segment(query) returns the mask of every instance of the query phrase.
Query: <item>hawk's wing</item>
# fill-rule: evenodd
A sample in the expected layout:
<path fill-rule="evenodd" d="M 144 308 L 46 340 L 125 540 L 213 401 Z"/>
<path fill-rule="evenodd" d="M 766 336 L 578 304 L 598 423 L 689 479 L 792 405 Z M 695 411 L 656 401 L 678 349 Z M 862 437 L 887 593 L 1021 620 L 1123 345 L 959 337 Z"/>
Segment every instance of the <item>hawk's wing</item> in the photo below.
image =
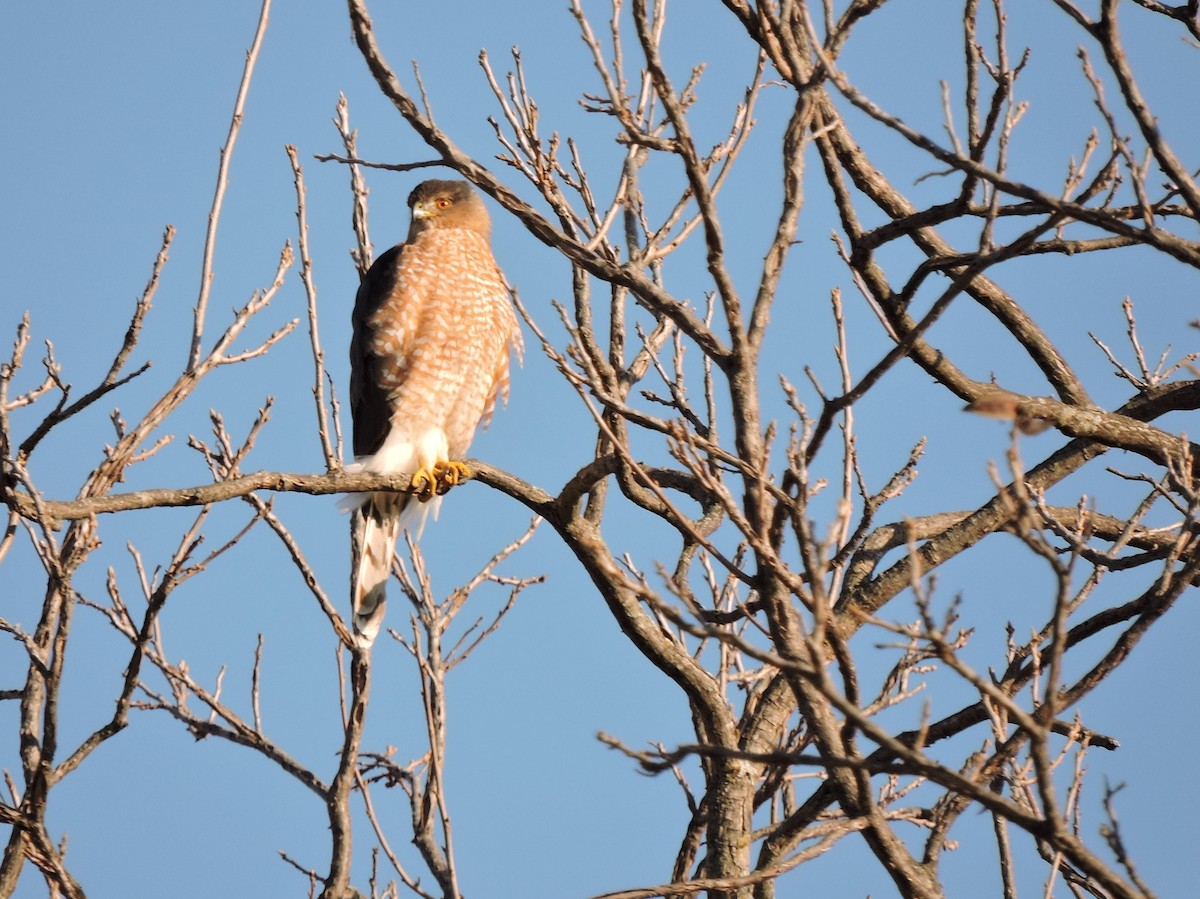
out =
<path fill-rule="evenodd" d="M 399 244 L 387 251 L 374 262 L 360 284 L 352 317 L 353 330 L 350 351 L 350 403 L 353 426 L 353 452 L 356 457 L 369 456 L 378 450 L 390 429 L 392 411 L 384 387 L 384 366 L 396 364 L 396 360 L 386 360 L 371 352 L 369 319 L 395 290 L 405 244 Z"/>
<path fill-rule="evenodd" d="M 353 425 L 353 452 L 356 457 L 370 456 L 379 449 L 391 427 L 391 406 L 384 386 L 384 366 L 396 364 L 396 360 L 387 360 L 371 352 L 371 317 L 395 290 L 404 245 L 400 244 L 387 251 L 373 263 L 359 286 L 352 316 L 352 336 L 350 350 L 350 403 Z M 407 503 L 405 496 L 359 495 L 347 497 L 344 503 L 352 509 L 352 601 L 355 633 L 369 646 L 382 625 L 386 582 L 390 574 L 392 551 L 399 532 L 401 514 Z"/>

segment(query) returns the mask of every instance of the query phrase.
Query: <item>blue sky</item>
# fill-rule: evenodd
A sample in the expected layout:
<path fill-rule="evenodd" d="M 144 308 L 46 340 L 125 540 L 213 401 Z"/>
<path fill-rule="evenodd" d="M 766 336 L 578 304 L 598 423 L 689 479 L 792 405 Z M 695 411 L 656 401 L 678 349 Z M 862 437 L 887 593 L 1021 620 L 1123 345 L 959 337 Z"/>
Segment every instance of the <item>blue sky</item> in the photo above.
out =
<path fill-rule="evenodd" d="M 179 231 L 135 361 L 154 360 L 152 372 L 48 441 L 31 468 L 46 496 L 71 496 L 111 435 L 111 406 L 135 417 L 184 361 L 218 156 L 259 7 L 255 2 L 11 4 L 0 30 L 0 85 L 6 117 L 0 149 L 0 341 L 29 309 L 37 355 L 50 339 L 69 383 L 87 386 L 107 369 L 168 223 Z M 670 778 L 648 779 L 594 738 L 603 729 L 634 745 L 689 741 L 688 711 L 679 694 L 626 643 L 580 570 L 546 529 L 501 571 L 549 578 L 523 595 L 502 630 L 450 677 L 449 799 L 465 893 L 555 899 L 665 881 L 686 818 Z M 69 835 L 68 865 L 93 895 L 303 895 L 307 885 L 276 851 L 321 869 L 327 862 L 325 823 L 317 799 L 246 750 L 211 739 L 198 743 L 165 715 L 142 714 L 54 792 L 50 822 Z M 284 241 L 295 238 L 294 190 L 284 145 L 297 146 L 308 184 L 308 213 L 327 361 L 344 397 L 350 308 L 355 290 L 346 170 L 312 157 L 341 149 L 331 122 L 339 92 L 347 94 L 363 157 L 397 163 L 431 156 L 377 92 L 351 39 L 343 5 L 275 3 L 235 155 L 219 238 L 210 316 L 213 332 L 271 276 Z M 271 736 L 328 776 L 338 742 L 335 660 L 326 624 L 275 540 L 264 530 L 174 595 L 163 621 L 169 650 L 210 683 L 224 664 L 228 695 L 246 699 L 257 633 L 265 634 L 263 713 Z M 574 135 L 597 176 L 611 174 L 619 158 L 605 128 L 576 103 L 597 81 L 564 0 L 506 4 L 467 0 L 443 4 L 373 3 L 378 38 L 403 78 L 417 60 L 438 121 L 464 149 L 487 161 L 498 151 L 486 118 L 495 108 L 476 59 L 483 47 L 501 73 L 518 44 L 546 129 Z M 1090 755 L 1091 783 L 1084 828 L 1094 836 L 1102 781 L 1128 783 L 1118 805 L 1142 874 L 1163 896 L 1183 894 L 1200 788 L 1170 762 L 1196 739 L 1189 638 L 1200 618 L 1190 593 L 1089 704 L 1086 724 L 1122 740 L 1120 753 Z M 1195 273 L 1135 253 L 1069 266 L 1056 259 L 1016 265 L 1006 285 L 1057 340 L 1103 404 L 1127 395 L 1085 332 L 1122 347 L 1121 298 L 1133 296 L 1149 352 L 1194 344 Z M 127 488 L 200 483 L 208 476 L 185 437 L 208 434 L 208 408 L 219 407 L 232 431 L 243 434 L 266 396 L 275 397 L 273 418 L 245 469 L 319 471 L 322 459 L 312 434 L 311 361 L 299 331 L 262 360 L 218 373 L 173 420 L 174 445 L 135 470 Z M 947 394 L 924 406 L 904 401 L 928 381 L 910 365 L 857 410 L 865 466 L 879 480 L 903 463 L 909 445 L 930 438 L 919 480 L 891 515 L 918 515 L 990 496 L 987 461 L 1003 457 L 1008 434 L 1001 424 L 964 415 Z M 814 188 L 776 318 L 768 363 L 801 384 L 803 364 L 835 384 L 828 291 L 844 290 L 857 375 L 886 350 L 886 339 L 834 257 L 828 234 L 837 226 L 826 195 Z M 954 4 L 894 3 L 855 37 L 843 64 L 876 101 L 940 135 L 940 77 L 957 78 Z M 584 410 L 528 336 L 525 367 L 514 375 L 512 403 L 475 442 L 472 454 L 553 490 L 589 452 L 594 436 Z M 1011 10 L 1014 46 L 1035 42 L 1017 172 L 1062 174 L 1094 117 L 1063 16 L 1044 3 Z M 723 48 L 734 26 L 718 4 L 672 4 L 665 47 L 675 77 L 707 61 L 695 122 L 706 141 L 720 139 L 754 60 Z M 477 484 L 451 494 L 423 541 L 435 587 L 444 592 L 464 581 L 529 522 L 526 511 Z M 752 279 L 775 214 L 776 146 L 790 99 L 780 88 L 763 94 L 758 133 L 725 196 L 737 278 Z M 993 658 L 1006 619 L 1026 623 L 1021 603 L 1045 603 L 1045 577 L 1016 567 L 1022 552 L 1001 536 L 996 547 L 938 572 L 946 598 L 959 593 Z M 124 648 L 101 619 L 79 612 L 64 703 L 64 744 L 80 739 L 107 717 L 120 682 Z M 132 513 L 103 523 L 104 548 L 76 586 L 99 601 L 109 564 L 132 592 L 131 542 L 152 565 L 172 550 L 192 512 Z M 1195 162 L 1200 136 L 1187 98 L 1165 90 L 1163 72 L 1194 71 L 1196 53 L 1156 26 L 1128 27 L 1135 60 L 1182 156 Z M 502 267 L 544 329 L 558 334 L 551 301 L 570 297 L 568 266 L 515 226 L 498 217 L 493 244 Z M 418 747 L 421 720 L 412 661 L 398 645 L 380 640 L 367 746 Z M 977 378 L 999 371 L 1011 388 L 1047 391 L 970 306 L 956 305 L 932 335 Z M 348 561 L 345 528 L 331 500 L 284 495 L 276 503 L 332 595 L 342 597 Z M 889 881 L 850 840 L 791 880 L 796 890 L 829 897 L 888 895 Z M 423 174 L 370 173 L 372 237 L 381 252 L 407 229 L 404 197 Z M 39 565 L 25 547 L 5 561 L 0 615 L 28 623 L 41 599 Z M 895 137 L 863 127 L 896 183 L 919 201 L 946 189 L 936 180 L 912 183 L 930 168 Z M 961 822 L 963 848 L 946 862 L 949 881 L 965 886 L 991 859 L 981 818 Z M 699 245 L 668 265 L 671 290 L 700 300 L 707 285 Z M 607 534 L 650 571 L 658 532 L 619 518 Z M 294 273 L 247 343 L 304 312 L 304 291 Z M 407 803 L 380 791 L 375 798 L 405 860 L 420 870 L 407 839 Z M 0 705 L 0 766 L 17 772 L 15 710 Z M 210 519 L 210 546 L 237 532 L 248 513 L 232 503 Z M 1136 492 L 1103 482 L 1110 513 L 1131 510 Z M 16 644 L 0 654 L 0 688 L 20 681 Z M 1039 460 L 1059 444 L 1052 433 L 1024 441 L 1026 461 Z M 1102 488 L 1083 480 L 1063 487 L 1064 503 Z M 472 599 L 480 616 L 504 602 L 499 590 Z M 368 870 L 368 833 L 362 820 L 357 863 Z M 389 625 L 401 628 L 404 612 L 394 590 Z M 29 871 L 17 895 L 45 894 Z M 589 2 L 598 30 L 609 12 Z M 526 198 L 517 174 L 496 168 Z"/>

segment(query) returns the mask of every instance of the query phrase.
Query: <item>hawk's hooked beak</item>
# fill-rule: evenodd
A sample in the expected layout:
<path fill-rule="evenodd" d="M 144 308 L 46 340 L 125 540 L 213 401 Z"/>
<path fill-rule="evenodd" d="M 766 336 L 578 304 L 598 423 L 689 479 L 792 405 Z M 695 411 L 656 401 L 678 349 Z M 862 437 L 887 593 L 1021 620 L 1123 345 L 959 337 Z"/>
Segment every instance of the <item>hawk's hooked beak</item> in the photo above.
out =
<path fill-rule="evenodd" d="M 423 201 L 417 201 L 413 206 L 412 212 L 413 218 L 418 220 L 428 218 L 432 216 L 433 210 L 427 207 Z"/>

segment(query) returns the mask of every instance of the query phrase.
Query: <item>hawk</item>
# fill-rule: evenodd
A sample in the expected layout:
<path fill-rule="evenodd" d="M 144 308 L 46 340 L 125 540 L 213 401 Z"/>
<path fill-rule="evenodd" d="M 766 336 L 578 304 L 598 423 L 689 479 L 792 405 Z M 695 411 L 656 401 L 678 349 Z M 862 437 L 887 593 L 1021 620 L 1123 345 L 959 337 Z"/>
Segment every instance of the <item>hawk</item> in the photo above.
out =
<path fill-rule="evenodd" d="M 371 266 L 358 289 L 352 321 L 350 402 L 356 463 L 348 468 L 383 473 L 411 473 L 412 494 L 373 493 L 350 500 L 358 507 L 352 527 L 363 528 L 351 584 L 354 625 L 360 644 L 371 645 L 381 625 L 395 542 L 403 527 L 418 534 L 431 510 L 435 516 L 443 493 L 471 475 L 463 459 L 479 424 L 487 425 L 498 397 L 508 400 L 510 349 L 521 350 L 520 332 L 505 283 L 490 248 L 490 219 L 481 198 L 463 181 L 431 180 L 418 184 L 407 200 L 413 216 L 406 241 L 385 252 Z"/>

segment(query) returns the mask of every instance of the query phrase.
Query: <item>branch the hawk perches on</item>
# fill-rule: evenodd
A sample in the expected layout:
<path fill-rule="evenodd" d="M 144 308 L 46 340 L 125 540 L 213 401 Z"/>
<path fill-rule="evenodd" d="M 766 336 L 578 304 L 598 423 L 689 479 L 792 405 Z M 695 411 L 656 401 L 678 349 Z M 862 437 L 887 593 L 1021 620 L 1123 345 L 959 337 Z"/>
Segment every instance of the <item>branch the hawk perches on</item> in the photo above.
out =
<path fill-rule="evenodd" d="M 465 181 L 428 180 L 417 186 L 407 199 L 413 217 L 406 241 L 385 252 L 373 264 L 359 286 L 353 316 L 350 395 L 355 469 L 383 473 L 412 473 L 413 494 L 372 493 L 350 501 L 357 506 L 352 527 L 361 530 L 351 589 L 355 631 L 363 645 L 371 645 L 382 623 L 386 587 L 397 537 L 405 526 L 418 535 L 430 511 L 436 516 L 442 493 L 471 475 L 462 460 L 481 421 L 486 427 L 498 397 L 508 399 L 510 348 L 521 349 L 521 336 L 505 282 L 490 248 L 490 219 L 481 199 Z"/>

